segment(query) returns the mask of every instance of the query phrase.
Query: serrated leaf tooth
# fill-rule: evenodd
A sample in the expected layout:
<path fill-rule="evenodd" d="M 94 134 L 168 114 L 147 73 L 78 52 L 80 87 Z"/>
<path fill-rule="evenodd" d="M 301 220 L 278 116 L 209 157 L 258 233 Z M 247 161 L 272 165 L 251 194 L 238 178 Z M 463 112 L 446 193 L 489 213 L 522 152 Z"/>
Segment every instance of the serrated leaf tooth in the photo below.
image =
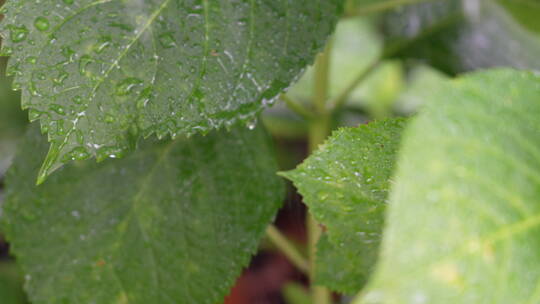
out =
<path fill-rule="evenodd" d="M 130 139 L 137 128 L 137 136 L 155 134 L 160 137 L 209 132 L 224 126 L 249 121 L 270 104 L 269 100 L 283 90 L 315 56 L 334 27 L 343 6 L 343 0 L 327 0 L 313 8 L 311 0 L 285 1 L 262 0 L 259 4 L 253 1 L 194 1 L 180 0 L 146 1 L 72 0 L 56 1 L 8 0 L 5 7 L 6 15 L 0 26 L 0 32 L 6 37 L 3 48 L 5 54 L 13 54 L 10 60 L 11 71 L 23 93 L 22 106 L 49 113 L 56 124 L 51 126 L 48 118 L 41 118 L 42 130 L 47 131 L 52 142 L 68 144 L 60 154 L 69 153 L 74 148 L 71 127 L 80 132 L 83 146 L 88 148 L 92 156 L 98 152 L 90 144 L 97 142 L 115 147 L 130 147 Z M 50 154 L 43 168 L 41 178 L 45 178 L 61 162 L 53 158 L 63 158 L 55 152 Z M 292 39 L 295 29 L 303 28 L 301 39 Z M 82 123 L 74 124 L 80 112 L 87 113 Z M 260 5 L 271 6 L 273 10 L 256 9 Z"/>

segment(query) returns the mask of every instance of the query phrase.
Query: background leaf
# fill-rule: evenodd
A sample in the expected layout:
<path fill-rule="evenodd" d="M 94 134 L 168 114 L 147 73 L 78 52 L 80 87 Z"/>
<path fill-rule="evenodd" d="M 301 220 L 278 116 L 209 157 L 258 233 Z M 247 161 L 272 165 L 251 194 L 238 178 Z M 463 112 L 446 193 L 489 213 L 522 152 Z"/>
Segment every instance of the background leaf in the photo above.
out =
<path fill-rule="evenodd" d="M 343 0 L 294 0 L 174 1 L 170 0 L 132 1 L 57 0 L 53 1 L 11 0 L 2 8 L 5 15 L 1 31 L 5 39 L 3 54 L 13 55 L 8 71 L 15 76 L 15 88 L 23 88 L 23 106 L 30 109 L 30 120 L 40 119 L 43 130 L 47 131 L 52 145 L 41 172 L 41 179 L 67 161 L 95 156 L 100 160 L 108 157 L 117 158 L 134 146 L 139 135 L 147 136 L 154 133 L 159 136 L 204 132 L 239 120 L 251 121 L 263 106 L 272 103 L 274 98 L 294 80 L 322 47 L 342 10 Z"/>
<path fill-rule="evenodd" d="M 432 91 L 431 101 L 405 132 L 395 183 L 392 188 L 381 257 L 374 277 L 360 303 L 392 304 L 423 303 L 459 304 L 472 303 L 538 303 L 540 299 L 539 285 L 540 263 L 538 252 L 540 247 L 540 125 L 540 78 L 537 74 L 507 70 L 493 70 L 468 75 L 454 81 L 449 81 Z"/>
<path fill-rule="evenodd" d="M 526 28 L 531 31 L 537 33 L 535 34 L 540 34 L 540 21 L 538 15 L 540 12 L 540 2 L 536 0 L 498 0 L 497 2 L 502 6 L 520 23 Z"/>
<path fill-rule="evenodd" d="M 386 35 L 388 48 L 401 50 L 394 55 L 399 57 L 426 60 L 435 67 L 448 73 L 457 73 L 482 68 L 506 66 L 522 69 L 540 69 L 540 62 L 536 59 L 540 51 L 540 31 L 531 29 L 538 28 L 538 24 L 531 20 L 531 15 L 538 16 L 540 11 L 537 1 L 535 5 L 526 0 L 512 1 L 501 0 L 497 1 L 489 0 L 439 0 L 405 7 L 401 10 L 390 13 L 384 18 L 383 28 Z"/>
<path fill-rule="evenodd" d="M 408 76 L 408 82 L 407 86 L 400 94 L 397 101 L 394 105 L 395 110 L 403 115 L 408 115 L 415 114 L 425 103 L 430 101 L 425 96 L 431 91 L 437 88 L 440 82 L 449 78 L 444 74 L 426 65 L 418 65 L 411 69 Z"/>
<path fill-rule="evenodd" d="M 24 112 L 20 110 L 20 94 L 12 90 L 9 84 L 10 80 L 4 74 L 6 59 L 0 59 L 0 180 L 9 166 L 9 165 L 15 150 L 16 142 L 19 136 L 21 136 L 24 132 L 27 121 Z"/>
<path fill-rule="evenodd" d="M 2 304 L 27 304 L 26 297 L 22 288 L 23 279 L 20 275 L 20 271 L 14 262 L 1 261 L 0 264 L 0 299 L 2 300 Z"/>
<path fill-rule="evenodd" d="M 91 161 L 74 163 L 56 174 L 40 187 L 33 186 L 32 177 L 38 169 L 47 144 L 35 127 L 26 137 L 12 168 L 8 173 L 6 202 L 2 209 L 2 229 L 11 243 L 13 251 L 26 274 L 26 288 L 33 303 L 205 303 L 214 304 L 223 298 L 254 252 L 266 227 L 272 220 L 283 198 L 283 184 L 275 174 L 277 169 L 268 144 L 268 139 L 261 130 L 250 131 L 246 128 L 237 128 L 231 133 L 215 132 L 205 137 L 198 136 L 188 140 L 183 138 L 167 142 L 146 141 L 139 151 L 121 160 L 96 164 Z"/>
<path fill-rule="evenodd" d="M 381 38 L 377 36 L 377 32 L 373 23 L 368 20 L 356 18 L 341 20 L 337 25 L 335 32 L 332 37 L 332 49 L 330 61 L 329 98 L 334 98 L 338 95 L 356 78 L 358 74 L 367 69 L 371 62 L 377 58 L 381 50 L 382 44 Z M 291 87 L 288 95 L 297 100 L 307 103 L 313 98 L 314 86 L 314 68 L 310 67 L 295 85 Z M 358 96 L 351 96 L 359 103 Z"/>
<path fill-rule="evenodd" d="M 379 242 L 381 235 L 385 202 L 399 142 L 400 134 L 404 126 L 404 120 L 398 119 L 375 122 L 355 128 L 342 129 L 333 134 L 324 145 L 296 169 L 283 174 L 292 181 L 302 195 L 311 212 L 320 223 L 326 226 L 327 233 L 321 240 L 318 246 L 316 269 L 317 282 L 338 291 L 349 293 L 358 291 L 369 275 L 377 257 Z"/>

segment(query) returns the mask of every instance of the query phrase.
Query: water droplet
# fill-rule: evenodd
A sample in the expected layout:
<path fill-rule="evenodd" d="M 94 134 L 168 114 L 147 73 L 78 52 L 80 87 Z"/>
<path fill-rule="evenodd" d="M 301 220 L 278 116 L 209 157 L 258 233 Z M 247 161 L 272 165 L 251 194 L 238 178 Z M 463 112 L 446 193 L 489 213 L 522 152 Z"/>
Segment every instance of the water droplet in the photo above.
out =
<path fill-rule="evenodd" d="M 99 39 L 98 44 L 95 48 L 95 52 L 99 54 L 99 53 L 103 52 L 103 50 L 111 44 L 112 40 L 113 39 L 109 36 L 104 36 Z"/>
<path fill-rule="evenodd" d="M 37 17 L 34 22 L 34 26 L 40 31 L 45 31 L 49 29 L 50 25 L 49 21 L 47 18 L 40 16 L 41 17 Z"/>
<path fill-rule="evenodd" d="M 1 56 L 11 56 L 13 53 L 13 49 L 11 47 L 3 45 L 1 50 L 0 53 Z"/>
<path fill-rule="evenodd" d="M 33 56 L 30 56 L 26 58 L 27 63 L 31 64 L 35 64 L 37 62 L 37 58 Z"/>
<path fill-rule="evenodd" d="M 147 87 L 141 92 L 138 99 L 137 98 L 137 103 L 136 105 L 138 109 L 140 109 L 145 108 L 151 97 L 153 92 L 153 88 L 151 87 Z"/>
<path fill-rule="evenodd" d="M 22 86 L 23 85 L 19 82 L 20 81 L 14 80 L 12 84 L 12 89 L 15 90 L 21 90 Z"/>
<path fill-rule="evenodd" d="M 327 199 L 329 195 L 329 194 L 325 192 L 322 192 L 318 193 L 318 198 L 323 201 Z"/>
<path fill-rule="evenodd" d="M 34 83 L 31 83 L 28 89 L 31 95 L 34 96 L 38 97 L 42 95 L 38 92 L 38 91 Z"/>
<path fill-rule="evenodd" d="M 51 104 L 49 108 L 51 110 L 55 112 L 60 115 L 64 115 L 65 114 L 65 110 L 64 110 L 63 106 L 56 104 Z"/>
<path fill-rule="evenodd" d="M 53 134 L 59 135 L 63 135 L 65 134 L 64 121 L 62 120 L 54 120 L 56 121 L 51 121 L 49 124 L 49 132 Z"/>
<path fill-rule="evenodd" d="M 86 149 L 87 148 L 81 147 L 75 147 L 70 153 L 72 160 L 84 160 L 89 158 L 90 156 L 90 155 Z"/>
<path fill-rule="evenodd" d="M 171 48 L 176 47 L 176 42 L 172 33 L 164 33 L 159 36 L 159 40 L 161 44 L 164 48 Z"/>
<path fill-rule="evenodd" d="M 54 85 L 58 86 L 62 85 L 66 78 L 67 79 L 69 75 L 66 71 L 61 71 L 57 77 L 53 79 L 53 81 Z"/>
<path fill-rule="evenodd" d="M 30 122 L 32 122 L 40 118 L 42 114 L 44 113 L 40 111 L 32 108 L 29 111 L 29 118 Z"/>
<path fill-rule="evenodd" d="M 21 71 L 19 63 L 14 64 L 8 65 L 7 69 L 6 70 L 6 74 L 9 76 L 20 75 L 21 73 Z"/>
<path fill-rule="evenodd" d="M 87 55 L 83 55 L 80 59 L 79 64 L 79 71 L 81 75 L 85 75 L 86 74 L 86 70 L 89 64 L 93 62 L 94 61 L 91 56 Z"/>
<path fill-rule="evenodd" d="M 108 123 L 114 123 L 116 120 L 115 116 L 114 116 L 110 114 L 106 114 L 105 118 L 105 122 Z"/>
<path fill-rule="evenodd" d="M 76 96 L 72 99 L 73 102 L 77 104 L 81 104 L 82 102 L 82 97 L 78 95 Z"/>
<path fill-rule="evenodd" d="M 137 78 L 130 77 L 125 79 L 118 84 L 116 88 L 116 95 L 120 96 L 124 96 L 129 94 L 135 86 L 136 86 L 143 83 L 143 81 Z"/>
<path fill-rule="evenodd" d="M 15 26 L 10 26 L 8 27 L 10 31 L 10 38 L 12 42 L 16 43 L 21 42 L 25 40 L 28 34 L 28 30 L 24 25 L 19 27 Z"/>
<path fill-rule="evenodd" d="M 103 147 L 97 150 L 96 159 L 99 163 L 100 162 L 108 158 L 121 158 L 125 155 L 125 151 L 123 149 L 116 147 Z"/>
<path fill-rule="evenodd" d="M 254 130 L 257 126 L 258 122 L 257 118 L 251 120 L 246 123 L 246 127 L 250 130 Z"/>

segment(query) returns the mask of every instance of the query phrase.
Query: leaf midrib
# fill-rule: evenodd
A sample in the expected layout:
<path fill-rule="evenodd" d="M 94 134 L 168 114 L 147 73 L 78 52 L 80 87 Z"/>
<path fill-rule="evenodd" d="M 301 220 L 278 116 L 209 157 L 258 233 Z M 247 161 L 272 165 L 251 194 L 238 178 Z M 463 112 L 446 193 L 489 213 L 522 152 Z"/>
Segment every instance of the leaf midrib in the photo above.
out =
<path fill-rule="evenodd" d="M 127 54 L 131 49 L 131 48 L 153 24 L 155 20 L 167 7 L 171 2 L 171 0 L 164 0 L 157 10 L 153 13 L 144 25 L 138 32 L 136 35 L 119 55 L 115 59 L 105 73 L 104 76 L 97 81 L 89 97 L 89 103 L 94 101 L 95 93 L 103 83 L 109 77 L 111 72 Z M 96 1 L 80 10 L 75 14 L 65 20 L 56 27 L 51 33 L 52 36 L 55 33 L 67 22 L 79 14 L 94 6 L 110 2 L 114 0 L 105 0 L 101 1 Z M 65 146 L 78 125 L 79 120 L 78 119 L 74 121 L 72 127 L 67 132 L 62 143 L 56 146 L 52 145 L 50 151 L 52 152 L 54 147 L 59 153 Z M 43 176 L 50 168 L 49 154 L 40 171 L 39 176 Z M 92 126 L 92 122 L 87 115 L 85 116 L 88 123 Z M 41 54 L 47 44 L 45 44 L 38 53 Z M 57 158 L 57 153 L 53 153 L 51 157 Z"/>
<path fill-rule="evenodd" d="M 142 202 L 142 198 L 148 187 L 157 170 L 167 157 L 177 141 L 171 141 L 161 151 L 155 163 L 141 183 L 139 189 L 133 197 L 129 211 L 125 218 L 120 225 L 124 224 L 127 226 L 131 220 L 135 220 L 140 231 L 144 242 L 151 243 L 148 235 L 141 224 L 140 218 L 138 212 L 140 203 Z M 150 250 L 151 260 L 153 267 L 151 268 L 153 280 L 157 287 L 161 286 L 159 278 L 158 269 L 156 259 L 156 255 L 153 246 L 148 246 Z M 118 236 L 119 241 L 124 237 L 125 233 Z M 127 292 L 124 288 L 125 295 L 127 296 Z M 121 285 L 124 289 L 123 284 Z"/>

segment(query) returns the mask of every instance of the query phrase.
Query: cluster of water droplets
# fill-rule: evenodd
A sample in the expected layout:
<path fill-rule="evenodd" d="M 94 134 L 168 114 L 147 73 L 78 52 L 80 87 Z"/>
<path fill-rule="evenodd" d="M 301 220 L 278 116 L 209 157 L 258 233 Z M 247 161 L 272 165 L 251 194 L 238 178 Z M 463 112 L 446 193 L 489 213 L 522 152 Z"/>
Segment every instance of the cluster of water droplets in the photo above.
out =
<path fill-rule="evenodd" d="M 2 32 L 7 40 L 2 50 L 5 55 L 13 55 L 8 72 L 15 76 L 14 88 L 23 89 L 23 108 L 29 108 L 30 120 L 40 120 L 43 132 L 47 132 L 55 152 L 49 156 L 63 162 L 85 159 L 95 155 L 100 160 L 109 157 L 120 157 L 135 146 L 138 137 L 155 134 L 159 137 L 206 133 L 223 126 L 229 128 L 241 120 L 250 130 L 256 127 L 256 115 L 264 108 L 272 105 L 281 91 L 290 85 L 323 45 L 325 36 L 331 32 L 335 17 L 330 13 L 328 19 L 319 20 L 326 9 L 336 10 L 338 5 L 332 1 L 313 11 L 306 11 L 303 3 L 292 5 L 270 3 L 261 0 L 256 3 L 237 0 L 224 3 L 192 3 L 108 2 L 86 7 L 86 2 L 69 0 L 50 2 L 38 0 L 34 3 L 26 1 L 9 2 L 2 11 L 7 15 Z M 296 35 L 300 30 L 305 34 Z"/>

